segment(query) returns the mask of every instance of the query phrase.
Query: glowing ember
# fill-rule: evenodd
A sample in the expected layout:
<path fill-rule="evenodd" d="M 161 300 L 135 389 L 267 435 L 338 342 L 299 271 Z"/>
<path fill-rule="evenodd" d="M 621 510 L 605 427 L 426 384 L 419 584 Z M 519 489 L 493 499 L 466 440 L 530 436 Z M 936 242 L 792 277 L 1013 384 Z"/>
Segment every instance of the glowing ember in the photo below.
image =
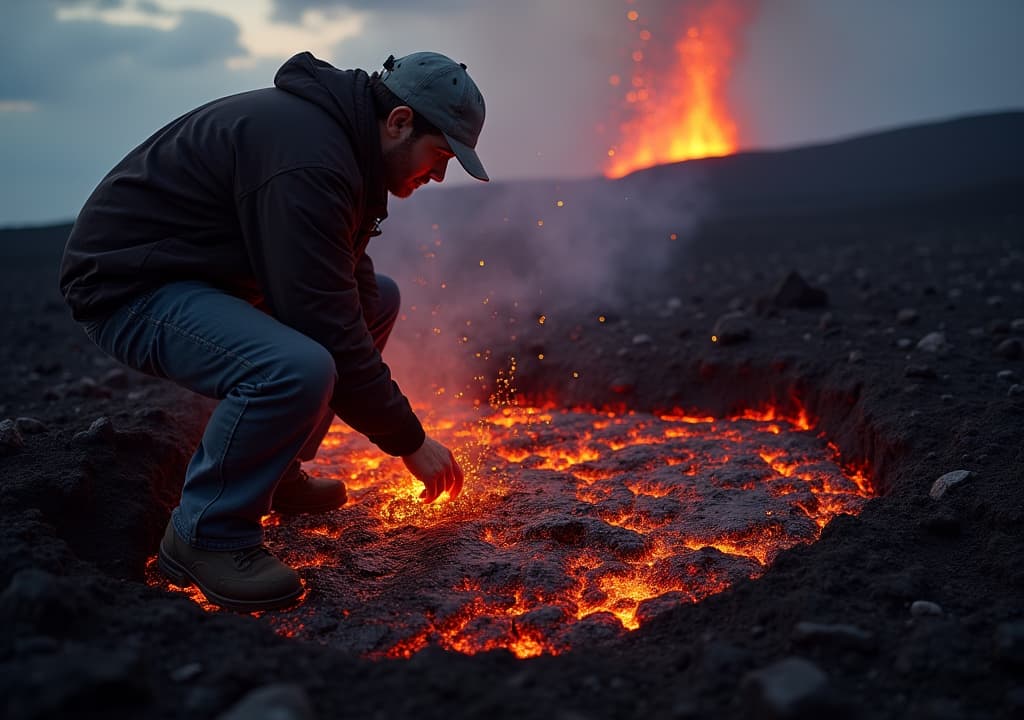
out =
<path fill-rule="evenodd" d="M 457 450 L 468 477 L 462 498 L 425 505 L 418 499 L 420 489 L 399 460 L 388 458 L 339 423 L 333 427 L 310 473 L 345 478 L 350 500 L 344 508 L 320 517 L 266 518 L 267 544 L 303 574 L 309 596 L 298 607 L 264 616 L 281 634 L 320 641 L 369 656 L 406 657 L 431 644 L 468 654 L 502 647 L 525 659 L 636 629 L 652 616 L 679 603 L 696 602 L 743 578 L 759 576 L 780 550 L 814 539 L 836 513 L 857 513 L 870 492 L 864 473 L 841 468 L 836 448 L 815 433 L 804 416 L 786 419 L 770 411 L 721 420 L 675 413 L 656 415 L 542 407 L 510 407 L 500 411 L 449 407 L 442 421 L 427 422 L 430 433 Z"/>
<path fill-rule="evenodd" d="M 627 18 L 636 31 L 638 44 L 631 56 L 632 70 L 625 76 L 614 74 L 608 80 L 613 87 L 623 87 L 623 96 L 630 119 L 620 125 L 620 141 L 608 150 L 605 176 L 616 179 L 636 170 L 658 164 L 734 153 L 737 148 L 737 127 L 725 103 L 724 94 L 734 55 L 738 30 L 745 18 L 736 0 L 711 0 L 674 40 L 674 59 L 668 66 L 650 60 L 651 51 L 666 41 L 667 29 L 647 28 L 642 12 L 630 11 Z"/>

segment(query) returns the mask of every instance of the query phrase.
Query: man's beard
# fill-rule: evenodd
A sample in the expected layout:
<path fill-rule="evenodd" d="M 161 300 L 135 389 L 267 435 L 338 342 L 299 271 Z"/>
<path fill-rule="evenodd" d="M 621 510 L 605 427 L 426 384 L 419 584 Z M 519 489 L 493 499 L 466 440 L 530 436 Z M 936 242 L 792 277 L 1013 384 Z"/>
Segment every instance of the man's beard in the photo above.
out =
<path fill-rule="evenodd" d="M 394 147 L 384 153 L 385 178 L 388 190 L 397 197 L 402 198 L 408 197 L 415 188 L 413 181 L 409 176 L 409 169 L 412 164 L 412 147 L 414 143 L 414 138 L 410 136 Z"/>

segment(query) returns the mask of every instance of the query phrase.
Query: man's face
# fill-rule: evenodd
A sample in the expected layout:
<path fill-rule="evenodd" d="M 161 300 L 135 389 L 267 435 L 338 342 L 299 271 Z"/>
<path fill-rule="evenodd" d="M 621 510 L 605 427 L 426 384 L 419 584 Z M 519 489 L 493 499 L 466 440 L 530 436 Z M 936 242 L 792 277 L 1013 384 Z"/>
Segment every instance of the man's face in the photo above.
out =
<path fill-rule="evenodd" d="M 397 197 L 402 198 L 408 197 L 414 190 L 432 180 L 439 183 L 443 181 L 449 161 L 454 155 L 443 135 L 431 135 L 425 134 L 418 137 L 407 137 L 384 153 L 385 174 L 388 190 Z"/>

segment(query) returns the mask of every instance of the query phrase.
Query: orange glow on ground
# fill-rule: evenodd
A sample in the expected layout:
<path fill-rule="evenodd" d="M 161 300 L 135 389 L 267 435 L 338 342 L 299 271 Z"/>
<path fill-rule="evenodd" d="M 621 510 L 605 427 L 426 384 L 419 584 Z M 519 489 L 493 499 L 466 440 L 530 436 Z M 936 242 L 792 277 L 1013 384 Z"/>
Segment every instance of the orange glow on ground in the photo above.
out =
<path fill-rule="evenodd" d="M 316 460 L 305 466 L 312 474 L 345 478 L 350 499 L 344 508 L 319 517 L 283 518 L 275 513 L 264 519 L 268 545 L 302 574 L 312 594 L 296 608 L 263 614 L 282 635 L 301 638 L 313 632 L 315 617 L 340 612 L 338 623 L 385 628 L 359 652 L 374 657 L 406 657 L 431 644 L 467 654 L 503 648 L 522 658 L 562 652 L 574 643 L 579 629 L 632 630 L 673 604 L 697 602 L 743 578 L 757 578 L 781 550 L 816 539 L 824 525 L 838 513 L 856 514 L 871 493 L 865 467 L 849 468 L 802 411 L 789 418 L 771 408 L 719 419 L 676 411 L 659 415 L 604 410 L 539 407 L 473 408 L 451 404 L 436 415 L 420 410 L 430 434 L 453 448 L 467 475 L 463 497 L 425 505 L 418 499 L 421 488 L 398 459 L 387 457 L 341 423 L 334 424 Z M 213 609 L 193 587 L 187 594 L 207 609 Z M 150 584 L 167 586 L 150 567 Z"/>

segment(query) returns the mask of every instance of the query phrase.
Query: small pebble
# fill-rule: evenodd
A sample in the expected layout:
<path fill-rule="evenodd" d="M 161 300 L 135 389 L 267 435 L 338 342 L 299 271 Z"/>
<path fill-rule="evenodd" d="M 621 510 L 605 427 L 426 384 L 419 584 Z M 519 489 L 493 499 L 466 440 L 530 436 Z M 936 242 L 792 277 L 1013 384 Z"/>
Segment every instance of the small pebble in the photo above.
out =
<path fill-rule="evenodd" d="M 935 616 L 939 616 L 943 614 L 942 607 L 933 602 L 921 600 L 913 602 L 910 607 L 910 612 L 912 616 L 916 617 Z"/>
<path fill-rule="evenodd" d="M 1024 394 L 1024 385 L 1018 384 L 1014 384 L 1009 387 L 1007 394 L 1008 397 L 1016 397 Z"/>
<path fill-rule="evenodd" d="M 856 350 L 850 352 L 848 358 L 848 362 L 852 364 L 862 364 L 864 361 L 864 357 L 863 352 Z"/>
<path fill-rule="evenodd" d="M 25 434 L 39 434 L 47 432 L 47 426 L 38 419 L 30 417 L 17 417 L 14 422 L 15 426 L 20 433 Z"/>
<path fill-rule="evenodd" d="M 900 350 L 906 350 L 910 349 L 913 345 L 913 341 L 908 338 L 899 338 L 896 342 L 896 347 Z"/>
<path fill-rule="evenodd" d="M 947 473 L 939 477 L 933 484 L 929 493 L 930 497 L 935 500 L 939 500 L 951 489 L 962 483 L 972 476 L 972 472 L 967 470 L 956 470 Z"/>
<path fill-rule="evenodd" d="M 1008 338 L 1000 342 L 995 349 L 995 354 L 1000 357 L 1005 359 L 1014 360 L 1020 359 L 1024 354 L 1024 341 L 1017 338 Z"/>
<path fill-rule="evenodd" d="M 76 433 L 71 440 L 76 443 L 87 444 L 104 444 L 113 441 L 116 436 L 116 431 L 112 422 L 109 418 L 104 416 L 99 418 L 93 422 L 87 430 Z"/>
<path fill-rule="evenodd" d="M 170 677 L 175 682 L 186 682 L 193 679 L 202 673 L 203 667 L 199 662 L 193 662 L 182 666 L 173 671 Z"/>
<path fill-rule="evenodd" d="M 1016 373 L 1012 370 L 1005 369 L 997 372 L 997 378 L 1001 381 L 1014 383 L 1017 379 Z"/>
<path fill-rule="evenodd" d="M 652 339 L 650 335 L 644 334 L 636 334 L 632 339 L 632 343 L 637 346 L 644 345 L 648 345 L 652 343 Z"/>
<path fill-rule="evenodd" d="M 874 645 L 874 634 L 855 626 L 846 624 L 823 624 L 803 621 L 805 622 L 798 622 L 794 628 L 793 637 L 796 641 L 811 644 L 829 644 L 858 649 L 871 649 Z"/>
<path fill-rule="evenodd" d="M 945 334 L 941 332 L 931 332 L 922 337 L 917 344 L 917 349 L 927 352 L 936 353 L 946 348 L 946 341 Z"/>
<path fill-rule="evenodd" d="M 23 448 L 25 444 L 22 436 L 15 424 L 15 420 L 5 419 L 0 424 L 0 456 L 14 453 Z"/>
<path fill-rule="evenodd" d="M 897 315 L 897 323 L 904 325 L 909 325 L 915 323 L 919 317 L 917 310 L 912 308 L 904 308 L 899 311 Z"/>

